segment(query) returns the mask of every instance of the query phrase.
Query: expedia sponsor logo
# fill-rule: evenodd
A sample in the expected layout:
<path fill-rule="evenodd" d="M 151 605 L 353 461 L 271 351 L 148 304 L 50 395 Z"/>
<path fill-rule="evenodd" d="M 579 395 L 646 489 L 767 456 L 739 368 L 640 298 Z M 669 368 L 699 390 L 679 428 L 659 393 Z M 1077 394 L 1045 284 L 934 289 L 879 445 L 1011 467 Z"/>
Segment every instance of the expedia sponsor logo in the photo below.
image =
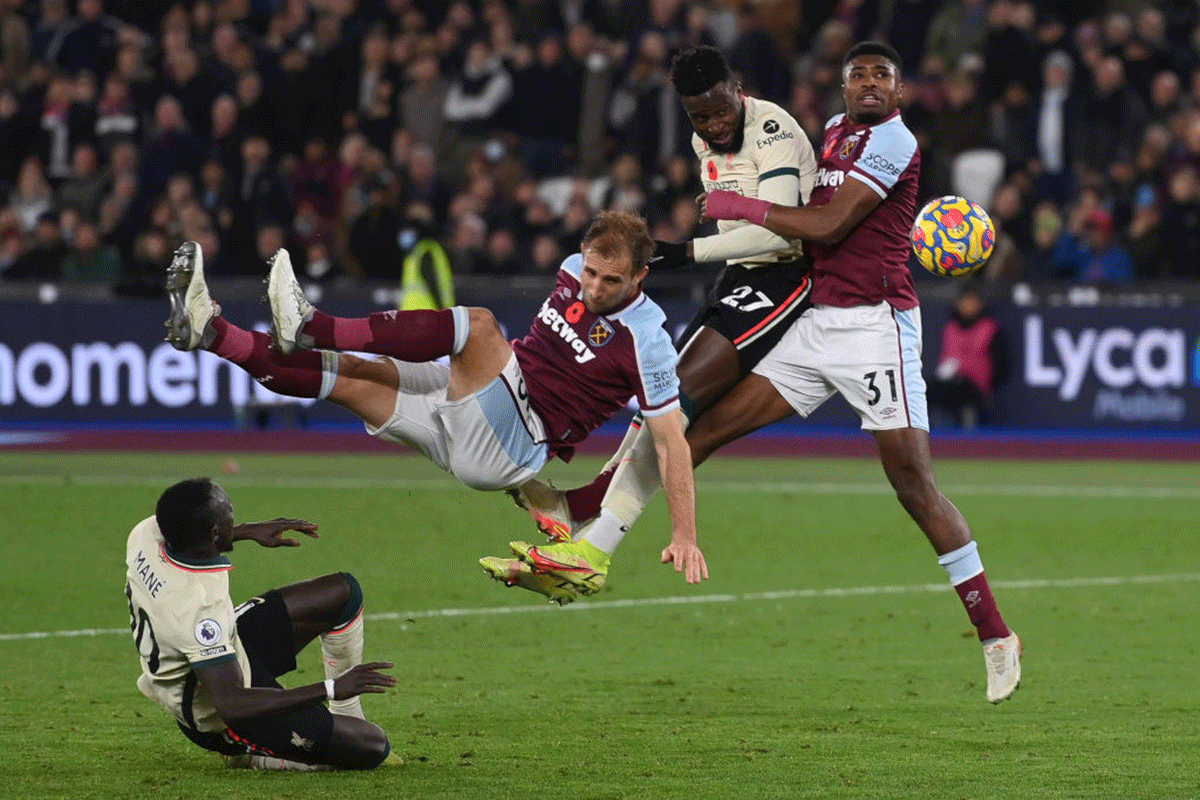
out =
<path fill-rule="evenodd" d="M 773 119 L 768 119 L 763 123 L 762 128 L 764 132 L 769 135 L 777 133 L 780 129 L 779 123 Z"/>
<path fill-rule="evenodd" d="M 826 186 L 838 187 L 842 184 L 845 178 L 845 171 L 837 170 L 832 170 L 825 168 L 819 170 L 814 183 L 814 188 Z"/>
<path fill-rule="evenodd" d="M 581 365 L 595 358 L 595 353 L 588 348 L 585 341 L 571 326 L 556 309 L 551 307 L 547 302 L 542 307 L 538 314 L 537 319 L 544 324 L 553 332 L 559 336 L 575 353 L 574 360 Z"/>
<path fill-rule="evenodd" d="M 735 179 L 728 179 L 730 180 L 711 181 L 707 182 L 707 187 L 710 191 L 715 190 L 740 191 L 738 181 Z"/>
<path fill-rule="evenodd" d="M 783 130 L 775 133 L 765 138 L 758 139 L 756 142 L 757 147 L 761 149 L 769 146 L 780 141 L 794 139 L 795 135 L 790 131 Z"/>

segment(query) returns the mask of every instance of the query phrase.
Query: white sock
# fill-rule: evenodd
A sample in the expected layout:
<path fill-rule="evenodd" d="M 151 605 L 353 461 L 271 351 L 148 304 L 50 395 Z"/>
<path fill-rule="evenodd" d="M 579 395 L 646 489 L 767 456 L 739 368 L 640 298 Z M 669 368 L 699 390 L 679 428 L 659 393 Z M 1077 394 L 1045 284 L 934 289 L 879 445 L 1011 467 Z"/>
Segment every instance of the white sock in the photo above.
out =
<path fill-rule="evenodd" d="M 333 351 L 321 350 L 322 370 L 322 381 L 318 392 L 317 399 L 327 399 L 332 392 L 337 381 L 339 364 L 339 354 Z"/>
<path fill-rule="evenodd" d="M 952 586 L 956 586 L 982 573 L 984 569 L 978 551 L 977 543 L 973 539 L 968 544 L 939 557 L 938 562 L 947 572 Z"/>
<path fill-rule="evenodd" d="M 351 623 L 337 630 L 321 635 L 321 647 L 326 679 L 336 678 L 352 668 L 362 663 L 364 644 L 364 629 L 363 616 L 361 611 Z M 343 700 L 329 700 L 329 706 L 331 713 L 365 719 L 359 696 Z"/>
<path fill-rule="evenodd" d="M 629 525 L 608 508 L 602 508 L 599 515 L 588 523 L 576 540 L 587 541 L 600 550 L 610 555 L 614 553 L 629 530 Z"/>

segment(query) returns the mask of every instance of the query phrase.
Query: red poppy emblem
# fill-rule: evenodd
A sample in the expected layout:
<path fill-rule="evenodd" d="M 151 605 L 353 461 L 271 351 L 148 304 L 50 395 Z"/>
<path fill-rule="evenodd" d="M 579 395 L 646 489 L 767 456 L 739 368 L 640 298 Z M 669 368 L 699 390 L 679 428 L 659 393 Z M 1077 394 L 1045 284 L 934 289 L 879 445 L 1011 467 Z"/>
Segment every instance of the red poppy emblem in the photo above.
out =
<path fill-rule="evenodd" d="M 714 161 L 710 159 L 707 165 L 707 172 L 709 180 L 716 181 L 719 173 Z"/>

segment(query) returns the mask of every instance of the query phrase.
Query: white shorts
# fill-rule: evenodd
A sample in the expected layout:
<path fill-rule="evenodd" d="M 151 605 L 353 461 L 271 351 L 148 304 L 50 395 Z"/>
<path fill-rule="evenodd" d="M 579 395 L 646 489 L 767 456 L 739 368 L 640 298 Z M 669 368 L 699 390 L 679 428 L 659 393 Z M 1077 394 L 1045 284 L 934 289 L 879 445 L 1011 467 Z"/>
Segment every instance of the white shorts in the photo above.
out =
<path fill-rule="evenodd" d="M 481 391 L 457 401 L 445 400 L 450 372 L 447 366 L 434 362 L 415 364 L 390 358 L 401 376 L 394 414 L 381 427 L 365 426 L 369 434 L 383 440 L 407 445 L 420 451 L 441 468 L 450 472 L 469 487 L 482 490 L 506 489 L 517 486 L 535 476 L 548 461 L 543 422 L 529 404 L 519 364 L 514 353 L 500 375 Z"/>
<path fill-rule="evenodd" d="M 919 307 L 900 312 L 885 302 L 874 306 L 838 307 L 819 305 L 804 313 L 753 371 L 769 379 L 775 388 L 801 416 L 807 416 L 836 392 L 840 393 L 861 417 L 863 430 L 886 430 L 910 427 L 929 430 L 924 382 L 921 372 L 921 321 Z"/>

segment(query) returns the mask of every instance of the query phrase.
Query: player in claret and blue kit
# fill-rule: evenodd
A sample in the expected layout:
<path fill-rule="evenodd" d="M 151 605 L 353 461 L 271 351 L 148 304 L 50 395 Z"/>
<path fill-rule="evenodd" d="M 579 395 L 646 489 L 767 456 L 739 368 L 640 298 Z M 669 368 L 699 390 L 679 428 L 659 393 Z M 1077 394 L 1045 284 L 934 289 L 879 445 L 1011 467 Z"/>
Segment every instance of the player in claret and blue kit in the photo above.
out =
<path fill-rule="evenodd" d="M 202 252 L 194 242 L 181 245 L 168 272 L 168 291 L 172 307 L 167 338 L 179 350 L 204 348 L 240 366 L 269 389 L 288 396 L 326 398 L 356 413 L 372 436 L 413 447 L 473 489 L 512 489 L 533 478 L 552 456 L 570 459 L 575 445 L 636 397 L 653 440 L 671 517 L 671 539 L 662 556 L 692 583 L 707 577 L 707 568 L 696 541 L 694 488 L 690 452 L 682 430 L 675 349 L 664 327 L 665 314 L 642 290 L 654 244 L 644 219 L 624 212 L 599 213 L 582 240 L 581 252 L 562 262 L 555 286 L 523 339 L 509 343 L 489 309 L 460 307 L 440 310 L 386 311 L 355 319 L 335 318 L 312 307 L 295 278 L 285 249 L 272 258 L 267 292 L 272 314 L 272 335 L 242 330 L 221 317 L 204 281 Z M 554 566 L 587 573 L 607 555 L 582 541 L 575 552 L 555 554 Z M 520 546 L 512 577 L 538 570 L 543 557 L 536 547 Z M 339 350 L 379 354 L 368 360 Z M 448 355 L 449 367 L 434 360 Z M 534 580 L 560 583 L 548 575 Z M 555 585 L 545 592 L 555 598 Z"/>
<path fill-rule="evenodd" d="M 885 472 L 899 499 L 933 546 L 982 641 L 987 669 L 987 699 L 995 703 L 1010 697 L 1021 678 L 1020 641 L 1000 615 L 966 519 L 937 487 L 930 452 L 925 387 L 921 374 L 921 321 L 917 295 L 907 265 L 910 249 L 909 234 L 916 212 L 919 153 L 915 138 L 903 124 L 898 106 L 902 91 L 900 57 L 890 45 L 865 41 L 849 49 L 843 65 L 845 113 L 832 118 L 826 127 L 817 180 L 809 205 L 803 208 L 769 203 L 722 190 L 708 194 L 704 211 L 713 218 L 747 220 L 784 236 L 800 237 L 811 245 L 814 278 L 813 305 L 748 376 L 689 430 L 689 442 L 698 456 L 749 432 L 795 413 L 807 415 L 835 393 L 841 393 L 860 416 L 863 429 L 873 433 Z"/>

